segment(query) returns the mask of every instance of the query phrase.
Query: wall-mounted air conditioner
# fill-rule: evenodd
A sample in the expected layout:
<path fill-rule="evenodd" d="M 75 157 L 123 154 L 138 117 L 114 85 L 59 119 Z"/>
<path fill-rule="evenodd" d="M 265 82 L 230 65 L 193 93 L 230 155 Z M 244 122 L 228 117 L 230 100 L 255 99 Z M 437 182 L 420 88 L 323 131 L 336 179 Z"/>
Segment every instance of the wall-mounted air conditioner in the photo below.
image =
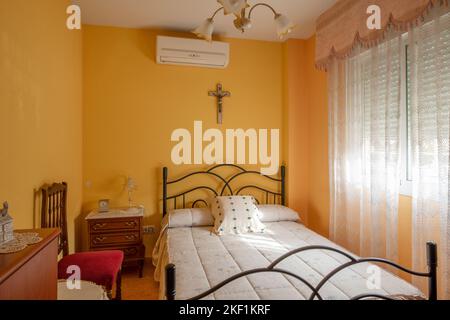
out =
<path fill-rule="evenodd" d="M 191 66 L 214 68 L 226 68 L 228 65 L 230 52 L 228 43 L 215 41 L 209 42 L 202 40 L 180 38 L 161 36 L 157 36 L 157 47 L 156 60 L 158 64 L 165 64 Z"/>

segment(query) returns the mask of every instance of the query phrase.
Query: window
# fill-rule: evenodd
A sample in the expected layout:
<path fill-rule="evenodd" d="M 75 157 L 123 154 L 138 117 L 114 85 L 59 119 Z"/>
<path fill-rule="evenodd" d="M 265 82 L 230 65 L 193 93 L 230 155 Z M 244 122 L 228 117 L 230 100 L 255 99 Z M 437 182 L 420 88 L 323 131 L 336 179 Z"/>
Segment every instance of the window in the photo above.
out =
<path fill-rule="evenodd" d="M 401 121 L 401 169 L 400 194 L 411 195 L 413 179 L 413 145 L 417 147 L 418 167 L 416 168 L 422 177 L 422 185 L 425 180 L 429 190 L 431 185 L 437 186 L 440 179 L 449 175 L 445 172 L 445 167 L 439 163 L 448 157 L 448 138 L 450 130 L 448 118 L 450 111 L 448 103 L 450 99 L 450 14 L 446 14 L 438 20 L 434 20 L 421 26 L 416 32 L 416 44 L 412 48 L 408 46 L 408 34 L 404 35 L 402 58 L 401 101 L 402 108 Z M 413 141 L 411 132 L 412 116 L 411 103 L 414 92 L 418 105 L 417 114 L 413 116 L 417 122 L 415 126 L 418 132 L 417 137 L 418 141 Z M 413 69 L 415 70 L 418 89 L 413 88 L 411 74 Z M 433 34 L 439 32 L 438 36 Z"/>
<path fill-rule="evenodd" d="M 402 54 L 401 67 L 401 72 L 402 76 L 401 83 L 401 134 L 400 138 L 401 140 L 401 162 L 400 185 L 400 194 L 410 196 L 412 195 L 412 152 L 411 129 L 411 111 L 410 104 L 411 100 L 410 89 L 410 69 L 411 71 L 410 59 L 408 59 L 408 51 L 407 38 L 405 36 Z"/>

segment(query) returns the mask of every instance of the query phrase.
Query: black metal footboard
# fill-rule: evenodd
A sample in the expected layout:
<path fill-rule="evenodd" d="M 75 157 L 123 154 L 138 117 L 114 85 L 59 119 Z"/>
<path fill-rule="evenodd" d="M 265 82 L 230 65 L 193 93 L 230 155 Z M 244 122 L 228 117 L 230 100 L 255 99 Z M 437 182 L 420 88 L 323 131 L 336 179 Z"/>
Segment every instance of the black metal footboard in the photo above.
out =
<path fill-rule="evenodd" d="M 331 247 L 323 246 L 309 246 L 297 249 L 283 255 L 265 268 L 261 268 L 245 271 L 235 275 L 225 280 L 203 293 L 187 300 L 198 300 L 204 298 L 230 283 L 243 277 L 253 274 L 269 272 L 274 272 L 290 276 L 304 283 L 312 292 L 308 300 L 323 300 L 319 290 L 333 277 L 338 273 L 343 270 L 354 265 L 370 262 L 388 265 L 414 276 L 428 278 L 429 300 L 437 300 L 437 264 L 438 260 L 437 253 L 437 247 L 435 243 L 429 242 L 427 245 L 427 256 L 428 272 L 416 272 L 403 267 L 389 260 L 376 258 L 366 258 L 356 259 L 345 252 Z M 296 254 L 310 250 L 323 250 L 336 252 L 348 258 L 349 262 L 341 265 L 327 274 L 315 287 L 302 277 L 284 269 L 277 268 L 277 265 L 289 257 Z M 166 296 L 167 300 L 175 300 L 176 292 L 176 272 L 174 263 L 166 266 Z M 386 300 L 395 300 L 394 298 L 377 294 L 364 294 L 352 298 L 351 300 L 360 300 L 370 298 L 376 298 Z"/>

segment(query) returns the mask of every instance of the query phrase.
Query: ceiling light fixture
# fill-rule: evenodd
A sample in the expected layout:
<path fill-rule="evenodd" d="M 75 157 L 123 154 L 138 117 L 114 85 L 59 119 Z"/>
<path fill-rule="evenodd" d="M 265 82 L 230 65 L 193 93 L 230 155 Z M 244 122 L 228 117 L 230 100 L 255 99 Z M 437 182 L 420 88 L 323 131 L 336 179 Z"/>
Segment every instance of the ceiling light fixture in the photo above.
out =
<path fill-rule="evenodd" d="M 197 28 L 192 32 L 201 38 L 211 42 L 214 30 L 214 19 L 219 12 L 223 11 L 225 15 L 233 14 L 237 17 L 234 21 L 234 26 L 243 33 L 252 27 L 251 17 L 255 8 L 262 6 L 269 8 L 274 14 L 274 19 L 277 30 L 277 34 L 281 40 L 292 31 L 296 26 L 284 15 L 280 14 L 271 6 L 265 3 L 260 3 L 250 6 L 246 0 L 218 0 L 216 1 L 223 6 L 215 11 L 211 18 L 207 19 Z M 247 16 L 247 8 L 248 9 L 248 15 Z"/>

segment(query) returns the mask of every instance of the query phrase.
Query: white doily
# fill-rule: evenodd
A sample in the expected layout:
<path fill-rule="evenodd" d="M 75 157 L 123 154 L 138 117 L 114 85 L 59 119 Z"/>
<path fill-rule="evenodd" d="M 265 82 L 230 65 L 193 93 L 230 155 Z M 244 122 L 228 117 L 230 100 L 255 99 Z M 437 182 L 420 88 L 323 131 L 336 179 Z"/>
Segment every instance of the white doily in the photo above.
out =
<path fill-rule="evenodd" d="M 69 280 L 58 280 L 58 300 L 109 300 L 107 293 L 104 287 L 88 281 L 80 280 L 80 289 L 69 289 L 67 284 Z"/>
<path fill-rule="evenodd" d="M 38 233 L 14 233 L 14 239 L 8 242 L 1 245 L 0 246 L 0 254 L 6 254 L 18 252 L 24 249 L 29 245 L 30 245 L 38 243 L 43 240 L 41 236 L 40 238 Z"/>

